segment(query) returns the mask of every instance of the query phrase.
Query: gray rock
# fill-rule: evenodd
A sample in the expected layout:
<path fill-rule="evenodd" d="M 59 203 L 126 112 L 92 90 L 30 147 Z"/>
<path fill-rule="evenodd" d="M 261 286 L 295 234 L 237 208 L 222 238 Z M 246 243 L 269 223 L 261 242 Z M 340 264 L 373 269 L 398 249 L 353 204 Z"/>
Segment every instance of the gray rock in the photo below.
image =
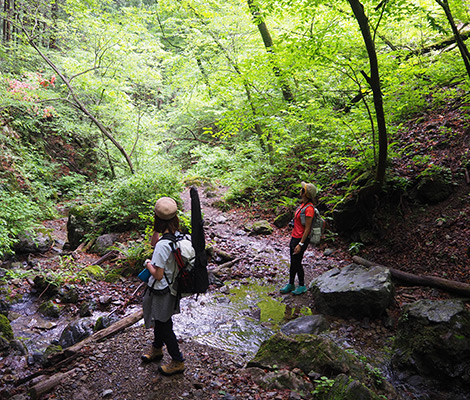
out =
<path fill-rule="evenodd" d="M 261 221 L 257 221 L 252 224 L 247 226 L 248 229 L 250 233 L 249 234 L 250 236 L 261 235 L 268 235 L 272 233 L 273 229 L 269 222 L 265 220 L 259 220 Z"/>
<path fill-rule="evenodd" d="M 73 321 L 62 331 L 59 341 L 60 346 L 64 349 L 69 347 L 79 342 L 84 339 L 93 334 L 94 321 L 90 318 L 83 318 Z"/>
<path fill-rule="evenodd" d="M 96 240 L 91 249 L 91 251 L 101 256 L 105 255 L 108 251 L 109 251 L 110 247 L 114 245 L 119 235 L 115 234 L 105 234 L 100 236 L 96 239 Z"/>
<path fill-rule="evenodd" d="M 457 300 L 442 300 L 438 301 L 426 300 L 421 300 L 405 307 L 399 321 L 396 339 L 394 343 L 394 354 L 392 361 L 395 368 L 402 371 L 407 371 L 410 376 L 417 374 L 438 382 L 442 382 L 455 387 L 470 388 L 470 311 L 466 309 L 464 302 Z"/>
<path fill-rule="evenodd" d="M 53 240 L 50 235 L 46 234 L 42 232 L 28 232 L 18 236 L 18 242 L 14 246 L 14 251 L 19 254 L 36 253 L 45 253 L 51 248 L 53 244 Z"/>
<path fill-rule="evenodd" d="M 368 268 L 358 265 L 352 264 L 341 269 L 334 268 L 321 275 L 310 284 L 310 290 L 312 290 L 314 297 L 316 309 L 322 313 L 347 318 L 351 317 L 358 318 L 368 317 L 375 318 L 381 315 L 392 302 L 393 298 L 393 286 L 390 271 L 382 267 L 374 267 Z"/>
<path fill-rule="evenodd" d="M 318 334 L 329 329 L 329 324 L 323 315 L 309 315 L 307 316 L 300 317 L 287 323 L 281 327 L 281 332 L 287 335 L 306 334 Z"/>

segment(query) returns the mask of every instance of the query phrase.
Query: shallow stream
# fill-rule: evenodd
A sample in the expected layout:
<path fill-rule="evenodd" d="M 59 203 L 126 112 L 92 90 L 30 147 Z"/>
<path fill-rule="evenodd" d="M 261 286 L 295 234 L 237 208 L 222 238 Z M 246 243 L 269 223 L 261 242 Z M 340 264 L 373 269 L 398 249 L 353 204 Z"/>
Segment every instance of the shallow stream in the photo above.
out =
<path fill-rule="evenodd" d="M 224 350 L 232 354 L 245 358 L 250 358 L 255 354 L 262 342 L 268 338 L 285 322 L 291 318 L 293 310 L 282 303 L 272 298 L 269 293 L 277 289 L 273 286 L 262 286 L 254 280 L 247 280 L 242 283 L 238 281 L 226 282 L 225 287 L 218 291 L 182 299 L 181 306 L 181 313 L 173 317 L 175 333 L 181 340 L 189 339 Z M 71 322 L 71 318 L 61 317 L 57 319 L 45 318 L 38 312 L 35 298 L 30 295 L 25 295 L 19 303 L 13 304 L 10 311 L 17 316 L 11 323 L 16 338 L 22 340 L 30 353 L 37 351 L 44 351 L 52 341 L 59 339 L 64 328 Z M 97 319 L 110 313 L 101 311 L 93 313 L 93 318 Z M 297 310 L 296 314 L 306 315 L 311 314 L 310 309 L 306 308 L 302 310 Z M 135 312 L 138 307 L 129 307 L 127 314 Z M 143 324 L 142 320 L 136 324 Z"/>

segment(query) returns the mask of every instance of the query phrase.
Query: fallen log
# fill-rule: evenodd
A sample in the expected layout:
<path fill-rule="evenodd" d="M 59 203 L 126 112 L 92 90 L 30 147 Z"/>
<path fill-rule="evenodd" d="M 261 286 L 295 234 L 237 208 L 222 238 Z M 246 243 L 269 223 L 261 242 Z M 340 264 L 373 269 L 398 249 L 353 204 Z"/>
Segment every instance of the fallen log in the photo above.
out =
<path fill-rule="evenodd" d="M 143 310 L 140 310 L 118 321 L 107 328 L 104 329 L 97 332 L 72 346 L 65 349 L 61 352 L 51 355 L 48 361 L 52 360 L 56 363 L 66 358 L 72 357 L 84 347 L 94 342 L 101 341 L 110 336 L 132 325 L 138 321 L 143 317 Z"/>
<path fill-rule="evenodd" d="M 143 310 L 140 310 L 118 321 L 107 328 L 97 332 L 85 339 L 59 353 L 53 354 L 48 361 L 51 360 L 58 362 L 62 359 L 75 358 L 77 353 L 86 346 L 94 342 L 98 342 L 132 325 L 138 321 L 143 317 Z M 68 376 L 74 373 L 75 369 L 70 371 L 58 373 L 46 378 L 35 385 L 30 390 L 31 399 L 36 399 L 53 388 L 61 383 Z"/>
<path fill-rule="evenodd" d="M 233 260 L 225 263 L 218 266 L 215 266 L 212 270 L 211 268 L 210 272 L 217 276 L 219 276 L 223 274 L 227 270 L 231 268 L 243 258 L 237 258 Z"/>
<path fill-rule="evenodd" d="M 389 269 L 392 277 L 393 278 L 403 283 L 414 286 L 425 286 L 439 289 L 449 293 L 451 293 L 467 297 L 470 297 L 470 285 L 460 282 L 432 276 L 421 276 L 405 272 L 392 268 L 381 266 Z M 361 265 L 369 267 L 376 266 L 380 266 L 380 265 L 365 259 L 358 256 L 354 256 L 353 261 Z"/>
<path fill-rule="evenodd" d="M 92 265 L 100 265 L 106 261 L 115 257 L 119 254 L 118 253 L 116 250 L 114 250 L 107 252 L 107 253 L 93 263 Z"/>
<path fill-rule="evenodd" d="M 30 395 L 33 400 L 40 398 L 42 394 L 46 393 L 65 380 L 69 376 L 75 373 L 77 369 L 73 369 L 63 373 L 59 373 L 54 375 L 47 379 L 40 382 L 33 386 L 30 390 Z"/>

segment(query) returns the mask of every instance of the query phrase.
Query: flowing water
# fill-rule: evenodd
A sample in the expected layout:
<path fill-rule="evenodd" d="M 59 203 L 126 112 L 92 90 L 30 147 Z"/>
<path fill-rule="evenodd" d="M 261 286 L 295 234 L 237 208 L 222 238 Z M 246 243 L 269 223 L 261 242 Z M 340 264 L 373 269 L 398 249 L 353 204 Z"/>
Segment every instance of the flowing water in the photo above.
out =
<path fill-rule="evenodd" d="M 242 282 L 236 281 L 228 282 L 221 291 L 185 298 L 181 302 L 181 313 L 173 317 L 175 334 L 182 339 L 189 339 L 224 350 L 232 354 L 248 358 L 254 355 L 262 342 L 271 336 L 279 327 L 283 323 L 291 317 L 293 311 L 284 304 L 272 298 L 269 293 L 277 289 L 273 286 L 262 286 L 254 280 Z M 71 322 L 71 318 L 48 319 L 38 313 L 35 298 L 30 295 L 24 295 L 22 300 L 12 306 L 10 312 L 17 317 L 11 323 L 16 338 L 22 340 L 30 353 L 37 351 L 44 351 L 51 342 L 59 339 L 64 328 Z M 95 312 L 92 317 L 96 319 L 109 313 L 108 312 Z M 309 308 L 300 310 L 300 314 L 306 315 L 311 314 Z M 137 307 L 127 309 L 128 314 L 135 312 Z"/>
<path fill-rule="evenodd" d="M 228 283 L 226 287 L 227 293 L 207 294 L 196 299 L 192 297 L 188 299 L 183 299 L 181 307 L 181 314 L 174 316 L 174 325 L 177 336 L 194 340 L 200 343 L 219 348 L 236 355 L 249 358 L 255 354 L 262 342 L 269 338 L 289 316 L 291 312 L 284 304 L 271 298 L 268 294 L 276 289 L 272 286 L 261 286 L 253 280 L 244 284 L 237 282 Z M 304 315 L 311 314 L 310 309 L 301 310 Z"/>

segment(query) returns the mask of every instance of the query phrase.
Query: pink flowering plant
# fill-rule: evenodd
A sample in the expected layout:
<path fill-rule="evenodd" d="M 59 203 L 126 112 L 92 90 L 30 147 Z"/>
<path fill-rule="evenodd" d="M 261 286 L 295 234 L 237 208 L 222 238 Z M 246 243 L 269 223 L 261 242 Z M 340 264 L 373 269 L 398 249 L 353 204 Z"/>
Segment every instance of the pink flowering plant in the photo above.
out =
<path fill-rule="evenodd" d="M 55 87 L 56 78 L 53 74 L 50 78 L 45 78 L 41 73 L 29 73 L 24 76 L 22 80 L 6 78 L 6 91 L 13 99 L 27 104 L 27 107 L 30 112 L 35 115 L 42 118 L 54 117 L 55 111 L 54 107 L 50 106 L 43 107 L 41 104 L 41 100 L 46 94 L 44 91 Z"/>

